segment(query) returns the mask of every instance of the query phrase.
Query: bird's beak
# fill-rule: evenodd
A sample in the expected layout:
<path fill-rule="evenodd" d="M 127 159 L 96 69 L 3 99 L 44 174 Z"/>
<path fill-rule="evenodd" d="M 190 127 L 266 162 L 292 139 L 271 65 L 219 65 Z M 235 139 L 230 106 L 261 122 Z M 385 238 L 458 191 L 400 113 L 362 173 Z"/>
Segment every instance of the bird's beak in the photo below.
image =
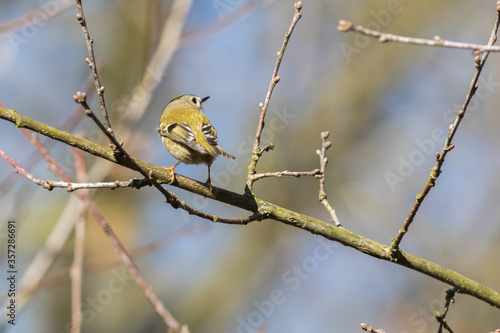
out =
<path fill-rule="evenodd" d="M 205 97 L 201 99 L 201 103 L 203 103 L 210 98 L 210 96 L 206 96 L 208 97 Z"/>

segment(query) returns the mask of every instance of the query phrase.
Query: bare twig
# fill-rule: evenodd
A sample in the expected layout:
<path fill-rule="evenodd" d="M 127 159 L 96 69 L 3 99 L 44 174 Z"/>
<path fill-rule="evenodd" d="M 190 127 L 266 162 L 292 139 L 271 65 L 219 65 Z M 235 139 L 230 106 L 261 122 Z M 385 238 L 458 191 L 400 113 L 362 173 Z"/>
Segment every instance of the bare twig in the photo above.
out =
<path fill-rule="evenodd" d="M 386 333 L 381 329 L 375 329 L 370 326 L 369 325 L 365 323 L 361 323 L 360 325 L 363 330 L 372 333 Z"/>
<path fill-rule="evenodd" d="M 250 216 L 239 218 L 241 217 L 227 218 L 218 216 L 206 213 L 198 210 L 188 205 L 181 201 L 179 207 L 187 211 L 189 214 L 198 216 L 199 217 L 216 222 L 228 224 L 246 225 L 247 224 L 254 221 L 260 221 L 265 218 L 265 215 L 258 212 L 255 213 Z"/>
<path fill-rule="evenodd" d="M 252 190 L 252 185 L 255 180 L 250 176 L 256 173 L 256 166 L 259 159 L 265 149 L 260 148 L 260 141 L 262 132 L 264 128 L 264 123 L 265 117 L 269 104 L 271 96 L 275 86 L 279 82 L 280 78 L 277 74 L 290 37 L 298 21 L 302 15 L 300 12 L 302 8 L 302 2 L 300 1 L 294 4 L 295 12 L 292 22 L 285 36 L 280 50 L 277 54 L 277 61 L 274 69 L 269 87 L 265 99 L 264 103 L 260 103 L 259 106 L 261 111 L 252 152 L 252 156 L 250 164 L 248 168 L 249 174 L 248 172 L 247 185 L 249 190 Z"/>
<path fill-rule="evenodd" d="M 406 44 L 411 44 L 423 46 L 430 46 L 463 49 L 473 50 L 473 54 L 477 55 L 484 52 L 500 52 L 500 46 L 485 45 L 457 42 L 445 40 L 438 36 L 436 36 L 432 39 L 413 38 L 409 37 L 385 33 L 369 29 L 362 26 L 356 26 L 352 23 L 344 20 L 339 20 L 338 31 L 345 32 L 352 31 L 369 37 L 378 38 L 379 42 L 383 43 L 390 42 L 394 42 Z"/>
<path fill-rule="evenodd" d="M 328 160 L 326 157 L 326 152 L 331 146 L 331 141 L 326 141 L 329 135 L 329 131 L 326 131 L 321 133 L 322 146 L 321 150 L 317 150 L 316 153 L 319 157 L 320 161 L 320 172 L 324 176 L 320 178 L 319 201 L 325 207 L 330 214 L 332 222 L 338 227 L 342 227 L 342 226 L 337 216 L 334 208 L 328 202 L 324 184 L 325 178 L 325 170 Z"/>
<path fill-rule="evenodd" d="M 86 20 L 83 12 L 82 1 L 80 0 L 76 0 L 76 3 L 78 11 L 76 17 L 81 26 L 86 40 L 89 57 L 85 59 L 90 69 L 93 76 L 94 81 L 98 95 L 99 102 L 101 109 L 103 121 L 106 131 L 111 135 L 113 133 L 109 119 L 107 109 L 105 104 L 104 95 L 105 86 L 101 86 L 99 78 L 96 64 L 94 55 L 93 44 L 93 39 L 90 37 L 86 23 Z"/>
<path fill-rule="evenodd" d="M 292 176 L 298 178 L 302 176 L 313 176 L 317 178 L 322 178 L 322 173 L 319 169 L 315 169 L 311 171 L 295 172 L 291 172 L 287 170 L 278 172 L 257 173 L 252 175 L 253 180 L 256 181 L 256 180 L 268 177 L 274 177 L 281 178 L 284 176 Z"/>
<path fill-rule="evenodd" d="M 4 158 L 10 165 L 14 167 L 15 172 L 19 173 L 29 180 L 38 185 L 51 191 L 54 188 L 67 188 L 67 191 L 70 192 L 80 189 L 110 188 L 110 189 L 126 187 L 133 187 L 133 180 L 123 181 L 108 182 L 88 183 L 79 183 L 60 181 L 56 181 L 49 179 L 44 180 L 40 179 L 29 173 L 12 159 L 2 150 L 0 148 L 0 157 Z"/>
<path fill-rule="evenodd" d="M 27 172 L 8 156 L 4 151 L 0 149 L 0 157 L 4 158 L 5 160 L 15 168 L 15 172 L 19 173 L 29 180 L 51 191 L 55 187 L 60 187 L 67 188 L 69 192 L 79 189 L 109 188 L 113 189 L 119 187 L 136 187 L 133 184 L 133 180 L 120 182 L 120 181 L 100 183 L 77 183 L 60 181 L 46 180 L 42 180 Z M 189 214 L 197 216 L 214 222 L 218 222 L 230 224 L 242 224 L 244 225 L 254 221 L 263 219 L 264 215 L 257 213 L 247 217 L 241 217 L 227 218 L 202 212 L 178 200 L 174 193 L 173 197 L 178 203 L 178 208 L 186 210 Z"/>
<path fill-rule="evenodd" d="M 485 52 L 480 59 L 477 55 L 474 60 L 476 69 L 471 82 L 464 102 L 457 114 L 454 123 L 449 126 L 448 134 L 441 152 L 436 153 L 436 160 L 435 164 L 432 168 L 428 180 L 421 193 L 417 194 L 415 202 L 409 214 L 403 223 L 403 224 L 396 237 L 393 239 L 391 244 L 388 249 L 390 257 L 391 256 L 395 255 L 403 238 L 414 219 L 417 212 L 420 206 L 432 187 L 434 187 L 437 179 L 441 173 L 441 169 L 446 156 L 455 146 L 452 141 L 464 116 L 468 106 L 478 87 L 478 80 L 485 62 L 488 58 L 489 52 Z M 488 44 L 490 46 L 494 44 L 497 38 L 497 33 L 500 22 L 500 5 L 497 4 L 497 17 Z"/>
<path fill-rule="evenodd" d="M 442 333 L 443 328 L 447 330 L 448 332 L 453 333 L 452 329 L 449 326 L 445 318 L 449 309 L 450 304 L 455 302 L 454 296 L 457 291 L 457 289 L 456 288 L 452 288 L 446 291 L 446 300 L 444 308 L 444 311 L 442 315 L 437 312 L 436 311 L 435 316 L 436 320 L 440 323 L 440 325 L 438 329 L 438 333 Z"/>

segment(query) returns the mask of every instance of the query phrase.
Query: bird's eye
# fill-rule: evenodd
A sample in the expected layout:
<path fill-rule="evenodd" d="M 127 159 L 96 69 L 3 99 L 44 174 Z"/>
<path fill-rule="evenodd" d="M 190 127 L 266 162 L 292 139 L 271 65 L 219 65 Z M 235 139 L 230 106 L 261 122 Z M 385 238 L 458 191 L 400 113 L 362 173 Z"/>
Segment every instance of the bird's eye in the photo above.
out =
<path fill-rule="evenodd" d="M 196 97 L 192 97 L 191 101 L 193 102 L 191 103 L 198 104 L 197 101 Z"/>

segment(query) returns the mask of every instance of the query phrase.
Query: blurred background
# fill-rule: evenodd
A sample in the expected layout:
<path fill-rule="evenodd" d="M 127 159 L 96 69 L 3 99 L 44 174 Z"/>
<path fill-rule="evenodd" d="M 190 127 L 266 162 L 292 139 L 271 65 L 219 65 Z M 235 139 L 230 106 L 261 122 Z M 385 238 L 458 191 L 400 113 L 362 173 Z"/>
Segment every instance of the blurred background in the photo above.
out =
<path fill-rule="evenodd" d="M 495 1 L 432 1 L 428 0 L 304 1 L 301 18 L 290 40 L 280 71 L 281 80 L 273 93 L 262 141 L 276 146 L 261 158 L 258 171 L 307 171 L 320 167 L 315 151 L 321 146 L 320 131 L 330 131 L 331 146 L 326 174 L 326 192 L 344 227 L 387 245 L 394 237 L 427 179 L 449 127 L 465 97 L 475 68 L 471 51 L 379 43 L 375 40 L 336 30 L 340 18 L 371 28 L 400 35 L 487 44 L 496 17 Z M 154 188 L 91 191 L 93 197 L 147 280 L 175 318 L 195 332 L 359 332 L 361 321 L 389 332 L 436 332 L 438 327 L 432 313 L 443 310 L 446 285 L 421 274 L 384 262 L 286 225 L 267 220 L 239 226 L 212 223 L 170 208 Z M 205 112 L 218 131 L 220 144 L 238 160 L 218 159 L 212 166 L 213 184 L 242 194 L 259 113 L 283 38 L 293 16 L 293 0 L 194 0 L 186 14 L 178 47 L 171 43 L 174 52 L 165 69 L 148 67 L 172 8 L 171 1 L 84 1 L 84 8 L 115 134 L 131 154 L 158 165 L 172 165 L 177 161 L 165 150 L 156 132 L 162 108 L 177 95 L 191 93 L 212 98 L 205 103 Z M 404 250 L 457 271 L 496 290 L 500 290 L 500 177 L 499 55 L 491 54 L 483 71 L 478 90 L 454 140 L 456 147 L 448 156 L 439 179 L 422 206 L 401 245 Z M 71 98 L 78 91 L 89 91 L 91 105 L 98 113 L 99 107 L 89 81 L 86 46 L 73 1 L 1 0 L 0 11 L 0 100 L 18 113 L 107 145 L 107 141 Z M 83 332 L 165 332 L 165 326 L 132 279 L 94 218 L 86 216 L 85 262 L 89 264 L 82 289 Z M 17 261 L 21 278 L 59 223 L 73 224 L 79 210 L 73 195 L 59 188 L 49 192 L 20 176 L 4 161 L 0 161 L 0 208 L 2 244 L 0 262 L 5 263 L 7 219 L 17 222 Z M 69 332 L 71 320 L 71 289 L 66 269 L 73 261 L 74 235 L 70 228 L 64 237 L 39 288 L 18 313 L 16 325 L 2 325 L 3 332 Z M 260 179 L 254 191 L 265 200 L 329 222 L 329 215 L 317 199 L 319 181 L 313 178 Z M 500 311 L 469 296 L 458 295 L 446 319 L 455 332 L 490 332 L 500 327 Z M 24 135 L 11 123 L 0 121 L 0 149 L 40 179 L 56 179 Z M 140 175 L 85 154 L 89 182 L 127 180 Z M 201 210 L 223 216 L 247 216 L 248 212 L 171 188 L 183 200 Z M 67 173 L 75 175 L 74 158 L 70 147 L 41 138 Z M 204 182 L 206 167 L 180 165 L 175 172 Z M 136 87 L 148 69 L 154 79 L 144 88 L 147 98 L 130 102 L 140 94 Z M 5 301 L 6 280 L 1 277 L 2 305 Z"/>

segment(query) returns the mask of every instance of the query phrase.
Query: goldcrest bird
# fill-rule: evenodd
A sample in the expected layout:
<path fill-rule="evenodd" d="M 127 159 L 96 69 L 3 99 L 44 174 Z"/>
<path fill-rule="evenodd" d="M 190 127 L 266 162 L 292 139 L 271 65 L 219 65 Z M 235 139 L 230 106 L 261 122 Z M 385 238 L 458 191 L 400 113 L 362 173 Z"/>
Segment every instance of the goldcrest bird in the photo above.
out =
<path fill-rule="evenodd" d="M 194 95 L 181 95 L 171 100 L 163 110 L 160 119 L 160 123 L 158 131 L 167 150 L 173 156 L 179 161 L 169 168 L 163 167 L 172 172 L 172 179 L 173 179 L 175 167 L 182 162 L 186 164 L 206 164 L 208 167 L 208 178 L 206 183 L 211 189 L 210 168 L 215 158 L 221 155 L 232 160 L 236 158 L 228 153 L 217 144 L 218 139 L 217 132 L 203 112 L 203 104 L 209 97 L 200 98 Z"/>

